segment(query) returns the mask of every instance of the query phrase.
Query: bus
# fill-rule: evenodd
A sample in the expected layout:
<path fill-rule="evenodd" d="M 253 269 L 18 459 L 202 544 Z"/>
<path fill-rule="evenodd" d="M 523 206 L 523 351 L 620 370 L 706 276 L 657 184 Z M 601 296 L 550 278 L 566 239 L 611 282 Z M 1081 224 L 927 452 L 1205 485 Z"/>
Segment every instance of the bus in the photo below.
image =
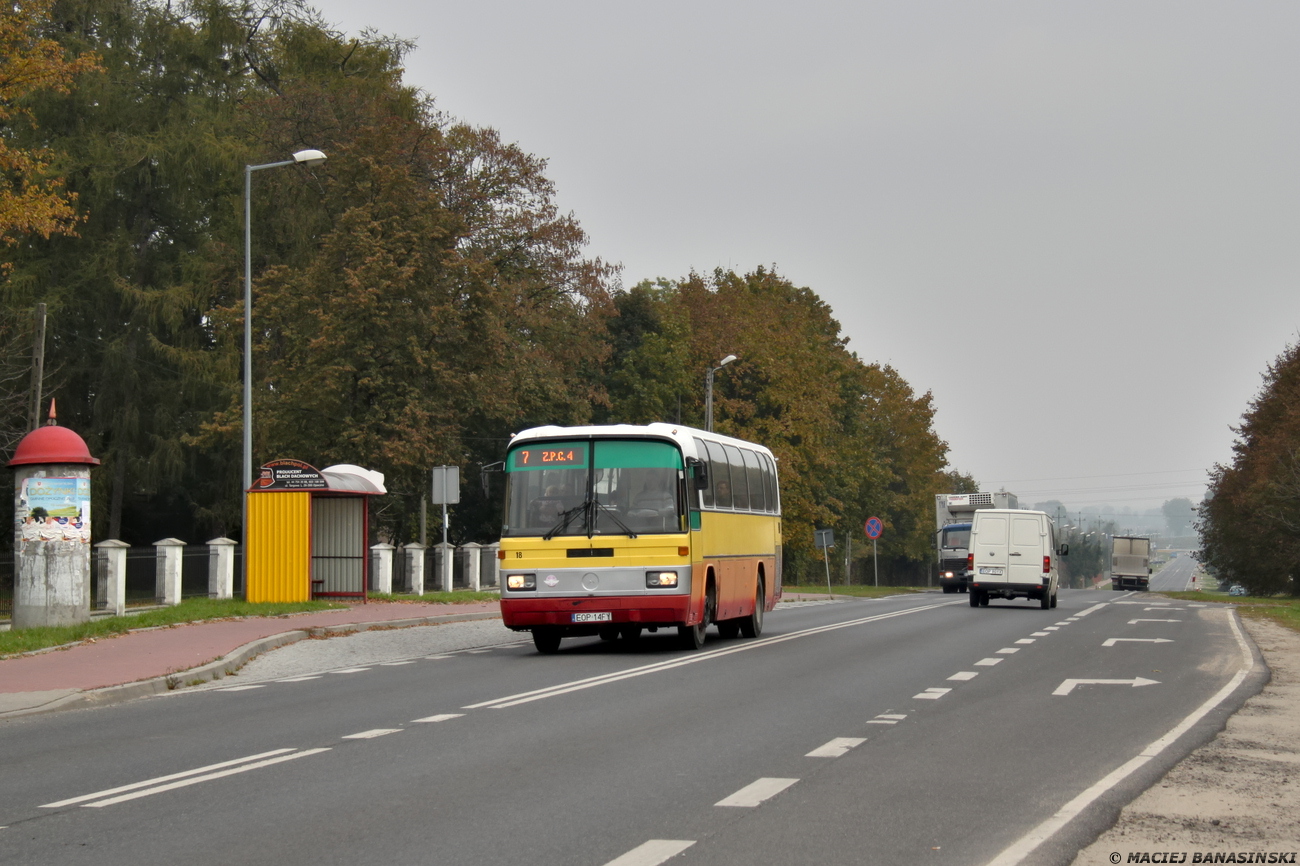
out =
<path fill-rule="evenodd" d="M 781 598 L 781 517 L 777 465 L 771 451 L 757 444 L 679 425 L 656 423 L 644 426 L 625 425 L 533 428 L 513 436 L 506 455 L 507 491 L 501 543 L 501 607 L 504 624 L 515 631 L 529 631 L 539 653 L 555 653 L 565 637 L 598 636 L 606 640 L 637 640 L 644 630 L 674 629 L 683 648 L 700 649 L 711 623 L 723 639 L 759 636 L 765 615 Z"/>

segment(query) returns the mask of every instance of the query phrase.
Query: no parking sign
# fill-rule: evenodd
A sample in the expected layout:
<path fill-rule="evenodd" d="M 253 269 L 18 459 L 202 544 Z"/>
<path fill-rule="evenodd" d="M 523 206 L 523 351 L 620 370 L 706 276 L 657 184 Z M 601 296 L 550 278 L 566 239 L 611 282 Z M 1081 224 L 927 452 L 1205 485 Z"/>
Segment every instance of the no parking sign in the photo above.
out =
<path fill-rule="evenodd" d="M 882 535 L 883 529 L 883 523 L 879 518 L 874 516 L 868 518 L 864 525 L 864 531 L 867 537 L 874 541 Z"/>

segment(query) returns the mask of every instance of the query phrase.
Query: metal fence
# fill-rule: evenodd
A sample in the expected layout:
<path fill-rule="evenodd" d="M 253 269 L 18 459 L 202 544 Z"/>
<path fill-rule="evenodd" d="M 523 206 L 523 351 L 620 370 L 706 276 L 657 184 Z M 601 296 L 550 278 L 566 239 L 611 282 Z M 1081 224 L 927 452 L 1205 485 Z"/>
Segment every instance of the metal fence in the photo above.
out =
<path fill-rule="evenodd" d="M 441 591 L 442 548 L 430 547 L 423 550 L 424 560 L 425 587 L 428 592 Z M 392 586 L 395 593 L 410 592 L 410 557 L 405 549 L 399 547 L 393 551 L 393 573 Z M 460 547 L 452 550 L 452 590 L 469 589 L 472 583 L 469 571 L 469 552 Z M 481 589 L 496 588 L 496 564 L 495 551 L 483 548 L 480 552 L 479 575 L 479 585 Z"/>

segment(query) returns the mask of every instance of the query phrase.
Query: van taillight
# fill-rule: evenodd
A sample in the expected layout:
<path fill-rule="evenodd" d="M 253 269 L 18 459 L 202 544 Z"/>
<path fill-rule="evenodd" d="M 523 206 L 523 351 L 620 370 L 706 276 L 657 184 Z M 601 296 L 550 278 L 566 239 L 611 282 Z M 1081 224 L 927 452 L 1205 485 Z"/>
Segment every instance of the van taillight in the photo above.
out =
<path fill-rule="evenodd" d="M 1046 555 L 1043 558 L 1042 568 L 1042 572 L 1045 574 L 1050 573 L 1051 565 L 1050 556 Z"/>
<path fill-rule="evenodd" d="M 974 569 L 974 553 L 968 553 L 967 562 L 966 566 L 969 571 Z"/>

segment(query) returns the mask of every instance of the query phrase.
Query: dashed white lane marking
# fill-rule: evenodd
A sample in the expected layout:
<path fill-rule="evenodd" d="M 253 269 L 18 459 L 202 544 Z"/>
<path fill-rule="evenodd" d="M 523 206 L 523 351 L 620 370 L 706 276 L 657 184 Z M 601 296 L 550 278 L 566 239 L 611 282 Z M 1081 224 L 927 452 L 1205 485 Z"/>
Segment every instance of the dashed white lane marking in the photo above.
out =
<path fill-rule="evenodd" d="M 1067 625 L 1071 622 L 1076 621 L 1072 619 L 1068 619 L 1065 621 L 1061 621 L 1053 624 L 1058 627 Z"/>
<path fill-rule="evenodd" d="M 247 690 L 263 688 L 264 684 L 258 684 L 256 685 L 244 685 L 224 688 L 219 691 L 231 692 L 235 692 Z"/>
<path fill-rule="evenodd" d="M 285 683 L 301 682 L 320 679 L 321 675 L 312 675 L 308 676 L 303 676 L 280 679 L 276 682 Z"/>
<path fill-rule="evenodd" d="M 949 681 L 968 681 L 979 675 L 979 672 L 969 671 L 961 671 L 947 678 Z"/>
<path fill-rule="evenodd" d="M 1179 611 L 1187 609 L 1180 607 L 1158 606 L 1160 607 L 1145 607 L 1143 612 L 1148 611 L 1156 610 L 1163 611 Z"/>
<path fill-rule="evenodd" d="M 759 779 L 713 805 L 722 807 L 755 807 L 799 781 L 793 778 L 779 778 L 765 777 Z"/>
<path fill-rule="evenodd" d="M 1058 623 L 1058 625 L 1063 625 L 1067 623 L 1077 622 L 1079 618 L 1075 617 L 1071 617 L 1062 623 Z"/>
<path fill-rule="evenodd" d="M 874 718 L 868 721 L 869 724 L 880 724 L 893 725 L 906 718 L 906 714 L 899 714 L 886 713 L 879 714 Z"/>
<path fill-rule="evenodd" d="M 913 699 L 937 700 L 953 690 L 950 688 L 927 688 L 924 692 L 914 695 Z"/>
<path fill-rule="evenodd" d="M 329 747 L 307 750 L 282 749 L 179 773 L 46 805 L 41 808 L 54 808 L 81 802 L 84 808 L 99 808 L 164 792 L 280 763 L 329 751 Z M 126 791 L 130 792 L 102 799 L 98 798 Z M 219 767 L 227 767 L 215 772 L 204 772 Z M 264 760 L 253 760 L 271 755 L 278 755 Z"/>
<path fill-rule="evenodd" d="M 992 666 L 1002 662 L 1002 658 L 989 657 L 980 660 L 974 663 L 977 666 Z"/>
<path fill-rule="evenodd" d="M 1013 654 L 1020 651 L 1018 647 L 1006 647 L 998 650 L 997 653 L 1002 654 Z"/>
<path fill-rule="evenodd" d="M 401 660 L 403 661 L 398 661 L 379 663 L 383 666 L 399 666 L 411 664 L 415 664 L 415 660 Z"/>
<path fill-rule="evenodd" d="M 1044 627 L 1043 631 L 1050 632 L 1060 630 L 1060 625 L 1055 625 L 1057 626 L 1052 626 Z"/>
<path fill-rule="evenodd" d="M 1045 630 L 1043 631 L 1035 632 L 1031 633 L 1031 637 L 1035 637 L 1050 636 L 1050 632 Z M 1051 626 L 1047 628 L 1052 628 Z"/>
<path fill-rule="evenodd" d="M 1111 638 L 1103 642 L 1102 647 L 1111 647 L 1115 646 L 1120 642 L 1139 642 L 1160 643 L 1175 642 L 1171 639 L 1153 638 Z"/>
<path fill-rule="evenodd" d="M 805 755 L 805 757 L 839 757 L 845 754 L 851 749 L 866 741 L 866 738 L 835 738 Z"/>
<path fill-rule="evenodd" d="M 402 729 L 373 729 L 349 735 L 342 736 L 343 739 L 371 739 L 400 731 Z"/>
<path fill-rule="evenodd" d="M 1154 619 L 1141 618 L 1137 619 L 1128 620 L 1128 624 L 1136 624 L 1142 622 L 1155 622 L 1174 623 L 1183 621 L 1178 619 Z"/>
<path fill-rule="evenodd" d="M 335 674 L 345 674 L 368 671 L 370 667 L 356 667 L 352 668 L 348 668 L 335 670 L 328 672 Z"/>
<path fill-rule="evenodd" d="M 452 656 L 448 654 L 437 654 L 424 657 L 422 658 L 429 660 L 437 660 L 446 659 Z"/>
<path fill-rule="evenodd" d="M 413 723 L 433 723 L 445 721 L 465 716 L 462 714 L 449 714 L 440 714 L 413 720 Z"/>
<path fill-rule="evenodd" d="M 695 840 L 666 840 L 652 839 L 607 863 L 605 866 L 657 866 L 681 853 L 691 846 L 695 844 Z"/>
<path fill-rule="evenodd" d="M 1033 638 L 1023 638 L 1017 640 L 1016 643 L 1022 645 L 1031 644 L 1037 641 Z"/>

